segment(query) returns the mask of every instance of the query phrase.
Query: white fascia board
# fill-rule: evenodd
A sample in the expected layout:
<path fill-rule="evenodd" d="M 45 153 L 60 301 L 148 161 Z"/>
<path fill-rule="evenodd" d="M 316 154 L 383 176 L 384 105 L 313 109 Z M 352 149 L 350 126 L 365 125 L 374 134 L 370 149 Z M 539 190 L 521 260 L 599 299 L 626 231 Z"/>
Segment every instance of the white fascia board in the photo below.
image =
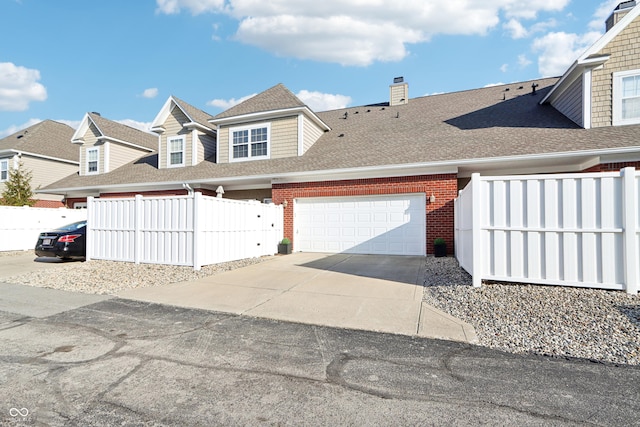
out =
<path fill-rule="evenodd" d="M 71 139 L 71 143 L 84 143 L 83 137 L 89 129 L 90 123 L 94 123 L 90 118 L 89 113 L 85 113 L 85 114 L 79 126 L 74 133 Z"/>
<path fill-rule="evenodd" d="M 183 128 L 184 127 L 188 129 L 196 129 L 211 135 L 215 135 L 215 130 L 214 130 L 196 122 L 187 122 L 183 124 Z"/>
<path fill-rule="evenodd" d="M 65 159 L 34 153 L 21 150 L 10 149 L 8 150 L 4 150 L 0 151 L 0 155 L 5 153 L 10 154 L 10 153 L 14 154 L 25 155 L 33 157 L 65 163 L 76 165 L 80 165 L 79 161 L 76 161 Z"/>
<path fill-rule="evenodd" d="M 164 124 L 170 113 L 171 109 L 170 107 L 172 102 L 175 103 L 171 95 L 165 102 L 163 106 L 158 113 L 154 119 L 151 124 L 151 129 L 158 128 L 162 128 L 163 123 Z"/>
<path fill-rule="evenodd" d="M 259 112 L 217 119 L 210 119 L 209 122 L 218 126 L 239 123 L 244 123 L 254 121 L 259 121 L 282 117 L 288 115 L 297 115 L 300 113 L 305 113 L 318 125 L 326 131 L 330 130 L 331 128 L 312 112 L 308 107 L 304 106 L 305 107 L 296 107 L 292 108 Z"/>
<path fill-rule="evenodd" d="M 47 191 L 52 193 L 67 192 L 98 191 L 102 189 L 110 191 L 132 190 L 147 191 L 154 189 L 181 188 L 185 182 L 192 186 L 209 185 L 217 184 L 221 185 L 237 183 L 242 186 L 243 181 L 282 183 L 328 181 L 348 179 L 403 176 L 457 173 L 459 167 L 481 167 L 494 166 L 499 169 L 513 162 L 542 161 L 547 160 L 556 162 L 559 158 L 568 159 L 572 157 L 586 159 L 582 162 L 594 163 L 592 157 L 625 156 L 632 154 L 640 157 L 640 146 L 615 149 L 606 149 L 551 153 L 478 159 L 453 160 L 429 163 L 420 163 L 341 169 L 309 171 L 259 175 L 226 177 L 159 182 L 134 183 L 128 184 L 62 188 L 51 189 Z"/>
<path fill-rule="evenodd" d="M 609 60 L 610 56 L 608 54 L 603 56 L 575 61 L 571 67 L 567 71 L 539 103 L 541 105 L 547 102 L 552 102 L 564 92 L 574 81 L 582 76 L 585 69 L 591 69 L 596 68 Z"/>
<path fill-rule="evenodd" d="M 101 140 L 113 142 L 114 142 L 131 147 L 149 152 L 153 152 L 154 150 L 150 148 L 141 146 L 136 144 L 125 141 L 115 138 L 107 136 L 102 136 L 96 139 Z"/>

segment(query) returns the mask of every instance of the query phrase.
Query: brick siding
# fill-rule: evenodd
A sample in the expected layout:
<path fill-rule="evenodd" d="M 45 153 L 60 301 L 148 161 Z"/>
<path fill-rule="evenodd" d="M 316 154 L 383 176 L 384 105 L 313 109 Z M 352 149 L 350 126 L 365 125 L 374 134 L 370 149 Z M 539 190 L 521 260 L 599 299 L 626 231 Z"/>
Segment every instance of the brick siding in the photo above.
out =
<path fill-rule="evenodd" d="M 433 240 L 440 237 L 446 240 L 448 254 L 454 254 L 454 200 L 457 196 L 457 174 L 440 174 L 430 175 L 334 181 L 276 184 L 272 185 L 272 198 L 274 203 L 281 204 L 286 200 L 288 205 L 284 210 L 284 234 L 293 241 L 295 237 L 293 231 L 293 200 L 298 198 L 321 197 L 335 197 L 424 193 L 427 197 L 427 203 L 425 207 L 426 219 L 426 230 L 427 254 L 433 254 Z M 434 203 L 429 203 L 429 197 L 433 194 L 436 199 Z"/>
<path fill-rule="evenodd" d="M 583 171 L 584 172 L 605 172 L 618 171 L 626 167 L 635 167 L 636 169 L 640 169 L 640 161 L 636 161 L 634 162 L 621 162 L 601 164 L 594 166 Z"/>

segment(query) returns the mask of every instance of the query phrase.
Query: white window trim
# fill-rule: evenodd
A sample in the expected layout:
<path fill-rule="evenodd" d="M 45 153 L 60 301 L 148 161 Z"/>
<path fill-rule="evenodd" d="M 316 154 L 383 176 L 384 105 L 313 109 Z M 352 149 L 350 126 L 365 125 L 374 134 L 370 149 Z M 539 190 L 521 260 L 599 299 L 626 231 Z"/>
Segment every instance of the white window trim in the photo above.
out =
<path fill-rule="evenodd" d="M 100 151 L 98 147 L 90 147 L 92 148 L 87 148 L 86 152 L 85 171 L 87 175 L 90 175 L 99 174 L 100 170 Z M 91 152 L 94 151 L 97 153 L 96 158 L 96 171 L 90 171 L 89 168 L 90 159 L 89 153 Z"/>
<path fill-rule="evenodd" d="M 9 176 L 10 169 L 9 164 L 9 159 L 0 159 L 0 182 L 5 182 L 8 180 Z M 7 176 L 6 179 L 2 179 L 1 173 L 5 171 Z M 7 165 L 5 166 L 3 168 L 3 165 Z"/>
<path fill-rule="evenodd" d="M 166 146 L 167 150 L 166 157 L 166 162 L 167 168 L 180 167 L 184 167 L 186 163 L 185 164 L 186 158 L 186 135 L 175 135 L 173 136 L 167 137 L 167 141 Z M 182 162 L 178 164 L 171 164 L 171 154 L 175 152 L 171 150 L 171 141 L 174 140 L 178 140 L 178 139 L 182 141 Z"/>
<path fill-rule="evenodd" d="M 266 159 L 270 159 L 271 151 L 271 122 L 264 122 L 266 123 L 261 123 L 244 126 L 240 126 L 229 128 L 228 140 L 229 158 L 229 162 L 240 162 Z M 260 156 L 251 156 L 251 142 L 249 139 L 248 157 L 238 158 L 233 158 L 233 133 L 239 131 L 247 130 L 250 134 L 251 129 L 257 129 L 260 128 L 267 128 L 267 154 Z"/>
<path fill-rule="evenodd" d="M 613 94 L 612 105 L 613 109 L 612 114 L 612 122 L 613 126 L 635 124 L 640 124 L 640 117 L 629 119 L 622 119 L 622 79 L 626 77 L 640 75 L 640 70 L 636 69 L 637 70 L 632 70 L 613 73 Z"/>

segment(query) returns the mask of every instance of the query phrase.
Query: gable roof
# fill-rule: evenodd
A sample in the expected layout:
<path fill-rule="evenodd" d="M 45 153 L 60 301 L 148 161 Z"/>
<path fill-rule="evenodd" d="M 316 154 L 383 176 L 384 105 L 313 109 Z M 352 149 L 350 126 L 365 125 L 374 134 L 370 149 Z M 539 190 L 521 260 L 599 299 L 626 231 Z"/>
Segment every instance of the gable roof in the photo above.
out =
<path fill-rule="evenodd" d="M 45 120 L 8 136 L 0 140 L 0 151 L 22 152 L 54 159 L 60 159 L 77 163 L 79 162 L 79 153 L 76 147 L 69 143 L 74 131 L 70 126 L 51 120 Z"/>
<path fill-rule="evenodd" d="M 215 116 L 213 120 L 258 113 L 283 110 L 294 108 L 306 107 L 307 106 L 287 88 L 280 83 L 238 104 Z"/>
<path fill-rule="evenodd" d="M 127 145 L 145 149 L 151 151 L 157 149 L 157 137 L 150 133 L 107 119 L 96 113 L 95 112 L 86 113 L 78 128 L 70 140 L 75 143 L 83 143 L 83 139 L 91 124 L 95 126 L 102 137 L 108 139 L 116 141 Z"/>
<path fill-rule="evenodd" d="M 315 113 L 286 87 L 282 84 L 278 84 L 234 106 L 212 118 L 209 122 L 217 125 L 262 120 L 267 120 L 278 117 L 303 113 L 325 131 L 330 130 L 330 127 Z"/>
<path fill-rule="evenodd" d="M 49 186 L 46 191 L 63 190 L 70 193 L 77 189 L 106 192 L 171 187 L 187 182 L 193 186 L 269 185 L 275 182 L 361 178 L 372 176 L 395 176 L 458 172 L 462 174 L 493 168 L 520 172 L 538 162 L 545 167 L 553 165 L 566 172 L 569 166 L 580 171 L 607 155 L 621 156 L 631 152 L 640 159 L 640 125 L 582 129 L 551 106 L 539 105 L 539 100 L 546 95 L 558 79 L 549 78 L 540 80 L 410 99 L 408 104 L 391 107 L 383 104 L 354 107 L 318 113 L 319 117 L 331 127 L 331 131 L 324 133 L 303 156 L 234 163 L 218 164 L 206 161 L 194 166 L 179 168 L 160 169 L 156 167 L 157 155 L 153 154 L 106 174 L 95 176 L 71 176 Z M 532 95 L 531 84 L 538 83 L 537 93 Z"/>
<path fill-rule="evenodd" d="M 151 127 L 152 131 L 160 129 L 167 119 L 174 106 L 180 109 L 189 120 L 190 122 L 198 125 L 203 130 L 214 131 L 208 121 L 214 117 L 176 97 L 171 95 L 167 100 L 152 122 Z"/>
<path fill-rule="evenodd" d="M 608 60 L 610 56 L 598 54 L 631 23 L 640 15 L 640 6 L 638 5 L 632 8 L 624 17 L 606 32 L 592 45 L 583 53 L 579 57 L 563 75 L 558 82 L 552 89 L 540 102 L 543 103 L 549 102 L 557 97 L 569 87 L 578 77 L 582 75 L 585 69 L 598 67 Z"/>

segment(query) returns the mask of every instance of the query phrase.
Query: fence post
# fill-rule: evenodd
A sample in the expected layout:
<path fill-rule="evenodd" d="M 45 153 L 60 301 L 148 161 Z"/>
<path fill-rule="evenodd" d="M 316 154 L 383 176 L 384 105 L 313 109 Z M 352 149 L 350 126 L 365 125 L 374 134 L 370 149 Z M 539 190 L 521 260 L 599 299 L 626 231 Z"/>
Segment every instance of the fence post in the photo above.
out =
<path fill-rule="evenodd" d="M 638 213 L 636 209 L 637 203 L 636 180 L 634 167 L 627 167 L 621 170 L 623 177 L 623 193 L 622 197 L 623 213 L 623 233 L 624 249 L 623 253 L 624 261 L 624 276 L 626 292 L 634 295 L 638 294 L 637 259 L 638 255 L 637 240 L 637 219 Z"/>
<path fill-rule="evenodd" d="M 94 219 L 94 213 L 95 209 L 94 204 L 94 197 L 89 196 L 87 199 L 87 222 L 85 232 L 86 236 L 85 247 L 85 260 L 86 262 L 90 261 L 93 254 L 93 244 L 94 240 L 93 235 L 94 231 L 91 229 Z"/>
<path fill-rule="evenodd" d="M 141 256 L 144 243 L 142 236 L 142 226 L 144 213 L 143 204 L 143 196 L 139 194 L 135 196 L 134 209 L 135 214 L 134 215 L 134 264 L 140 264 L 141 260 Z"/>
<path fill-rule="evenodd" d="M 481 190 L 481 182 L 479 173 L 473 173 L 471 177 L 472 215 L 472 283 L 473 287 L 480 287 L 483 273 L 482 241 L 481 224 L 482 203 Z"/>
<path fill-rule="evenodd" d="M 199 241 L 200 243 L 200 233 L 201 227 L 200 220 L 202 216 L 200 210 L 202 196 L 202 192 L 195 192 L 193 195 L 193 240 L 192 256 L 193 268 L 197 271 L 201 270 L 202 264 L 201 260 L 202 256 Z"/>

